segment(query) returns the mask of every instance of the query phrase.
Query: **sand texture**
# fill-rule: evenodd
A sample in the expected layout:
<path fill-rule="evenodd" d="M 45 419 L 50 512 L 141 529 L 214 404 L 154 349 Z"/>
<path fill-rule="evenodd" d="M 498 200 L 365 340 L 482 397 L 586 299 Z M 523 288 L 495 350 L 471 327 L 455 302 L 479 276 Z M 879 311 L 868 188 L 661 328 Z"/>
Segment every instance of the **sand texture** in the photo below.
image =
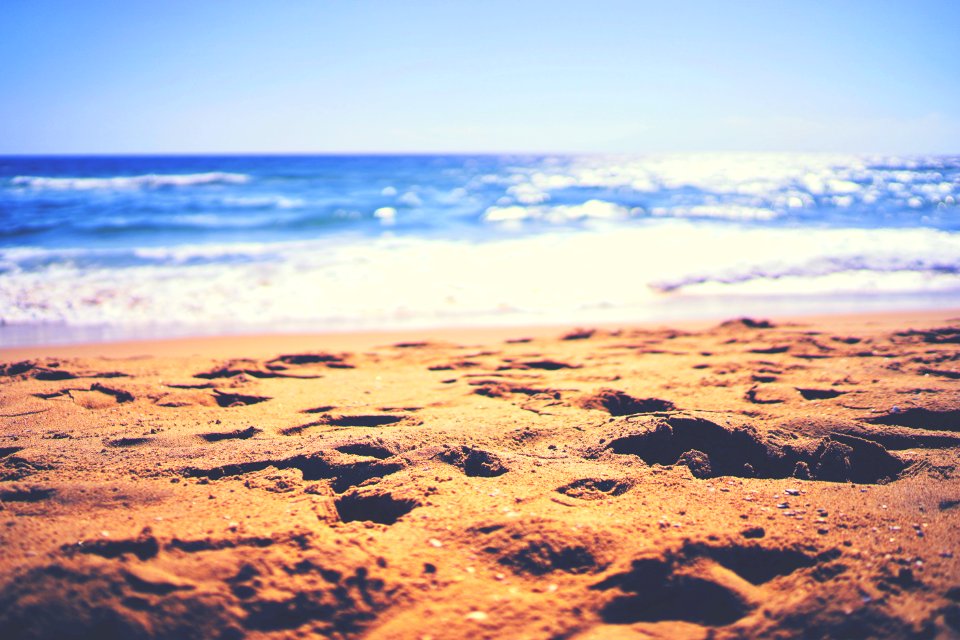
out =
<path fill-rule="evenodd" d="M 322 349 L 305 338 L 298 349 L 266 337 L 255 350 L 223 346 L 188 356 L 159 344 L 145 357 L 104 347 L 65 355 L 3 356 L 0 379 L 0 638 L 644 638 L 952 638 L 960 634 L 960 321 L 943 316 L 895 323 L 739 320 L 697 330 L 635 329 L 541 333 L 531 338 L 415 341 L 343 350 L 328 336 Z"/>

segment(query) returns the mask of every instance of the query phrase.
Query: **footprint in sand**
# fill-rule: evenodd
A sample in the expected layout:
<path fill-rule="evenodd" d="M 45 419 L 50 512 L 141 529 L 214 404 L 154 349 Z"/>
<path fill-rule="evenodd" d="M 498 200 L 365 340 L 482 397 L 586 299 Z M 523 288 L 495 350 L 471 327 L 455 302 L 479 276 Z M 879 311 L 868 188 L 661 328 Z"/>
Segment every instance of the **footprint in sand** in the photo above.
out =
<path fill-rule="evenodd" d="M 587 455 L 596 457 L 603 450 L 622 455 L 636 455 L 649 464 L 687 466 L 696 478 L 723 476 L 770 478 L 792 477 L 839 482 L 872 483 L 899 478 L 907 464 L 878 443 L 853 436 L 836 434 L 829 437 L 783 447 L 764 439 L 750 427 L 725 427 L 700 417 L 676 416 L 662 418 L 650 416 L 639 431 L 634 431 L 637 420 L 625 422 L 618 437 L 604 439 L 600 448 Z"/>
<path fill-rule="evenodd" d="M 916 429 L 960 432 L 960 409 L 945 409 L 939 410 L 920 407 L 911 407 L 903 410 L 892 410 L 880 416 L 868 417 L 866 421 L 873 424 L 888 425 L 893 425 Z"/>
<path fill-rule="evenodd" d="M 369 442 L 357 442 L 340 445 L 335 447 L 336 450 L 344 454 L 381 459 L 386 459 L 398 454 L 395 450 L 385 444 Z"/>
<path fill-rule="evenodd" d="M 628 491 L 632 486 L 630 482 L 612 479 L 592 478 L 583 478 L 557 488 L 555 491 L 569 497 L 590 501 L 594 501 L 622 495 Z"/>
<path fill-rule="evenodd" d="M 582 526 L 574 529 L 563 523 L 548 519 L 538 518 L 528 521 L 511 520 L 470 527 L 469 532 L 478 539 L 484 552 L 494 557 L 498 563 L 518 573 L 540 576 L 556 572 L 575 574 L 597 573 L 608 566 L 608 545 L 591 526 Z"/>
<path fill-rule="evenodd" d="M 262 430 L 252 426 L 245 429 L 239 429 L 228 432 L 212 432 L 199 434 L 199 437 L 208 442 L 217 442 L 225 440 L 242 439 L 249 439 L 262 432 Z"/>
<path fill-rule="evenodd" d="M 385 414 L 374 414 L 372 415 L 324 415 L 312 422 L 282 429 L 281 434 L 286 435 L 298 435 L 311 428 L 321 426 L 344 427 L 365 427 L 370 428 L 397 424 L 403 422 L 420 425 L 421 421 L 413 420 L 407 416 L 401 416 Z"/>
<path fill-rule="evenodd" d="M 459 469 L 466 475 L 470 477 L 495 477 L 507 473 L 508 469 L 499 456 L 491 452 L 464 445 L 446 449 L 437 455 L 438 459 Z"/>
<path fill-rule="evenodd" d="M 213 389 L 213 398 L 220 407 L 228 408 L 237 407 L 255 404 L 273 399 L 267 396 L 247 395 L 234 393 Z"/>
<path fill-rule="evenodd" d="M 354 490 L 343 495 L 335 501 L 335 507 L 340 520 L 344 522 L 363 521 L 391 525 L 420 505 L 418 501 L 411 499 L 396 498 L 391 492 L 362 492 Z"/>
<path fill-rule="evenodd" d="M 634 558 L 628 570 L 611 575 L 593 586 L 593 590 L 616 593 L 600 610 L 601 619 L 610 624 L 677 621 L 709 626 L 726 626 L 744 617 L 768 599 L 762 585 L 803 568 L 834 559 L 837 554 L 830 551 L 815 557 L 794 549 L 728 546 L 714 547 L 689 543 L 676 555 Z"/>
<path fill-rule="evenodd" d="M 581 399 L 578 404 L 582 408 L 604 411 L 612 416 L 623 416 L 635 414 L 672 411 L 676 409 L 675 405 L 669 401 L 656 398 L 636 398 L 622 391 L 611 389 L 602 389 L 596 393 L 589 395 Z"/>
<path fill-rule="evenodd" d="M 52 399 L 68 397 L 78 405 L 87 409 L 102 409 L 133 401 L 135 398 L 132 393 L 121 389 L 106 386 L 100 383 L 93 383 L 88 389 L 80 388 L 67 388 L 48 393 L 36 393 L 35 396 L 44 399 Z"/>
<path fill-rule="evenodd" d="M 9 502 L 38 502 L 46 500 L 54 496 L 57 492 L 55 488 L 39 486 L 40 485 L 25 485 L 14 483 L 0 488 L 0 503 Z"/>
<path fill-rule="evenodd" d="M 109 447 L 120 448 L 133 447 L 147 444 L 153 441 L 153 438 L 143 437 L 123 437 L 121 438 L 105 440 L 104 444 Z"/>

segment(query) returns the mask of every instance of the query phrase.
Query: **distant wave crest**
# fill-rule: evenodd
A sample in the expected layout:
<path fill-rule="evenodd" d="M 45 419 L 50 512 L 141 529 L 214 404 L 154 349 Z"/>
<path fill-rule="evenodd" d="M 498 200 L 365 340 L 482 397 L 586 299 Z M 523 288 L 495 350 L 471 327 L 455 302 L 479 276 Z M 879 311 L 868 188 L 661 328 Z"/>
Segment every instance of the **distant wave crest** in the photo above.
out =
<path fill-rule="evenodd" d="M 42 190 L 121 190 L 192 186 L 210 184 L 240 184 L 250 181 L 250 175 L 225 172 L 207 172 L 191 174 L 150 174 L 134 176 L 92 177 L 81 178 L 73 177 L 17 176 L 11 179 L 11 185 L 19 187 Z"/>

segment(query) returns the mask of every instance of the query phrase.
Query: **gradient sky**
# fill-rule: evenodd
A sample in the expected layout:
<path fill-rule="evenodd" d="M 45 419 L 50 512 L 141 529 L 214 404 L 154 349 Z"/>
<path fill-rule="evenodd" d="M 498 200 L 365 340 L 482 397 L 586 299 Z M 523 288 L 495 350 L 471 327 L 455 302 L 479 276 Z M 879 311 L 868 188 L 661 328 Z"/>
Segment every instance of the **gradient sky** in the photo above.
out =
<path fill-rule="evenodd" d="M 0 25 L 0 153 L 355 152 L 585 151 L 614 152 L 729 150 L 916 152 L 960 153 L 960 3 L 956 1 L 816 0 L 506 1 L 446 2 L 335 0 L 272 1 L 4 0 Z"/>

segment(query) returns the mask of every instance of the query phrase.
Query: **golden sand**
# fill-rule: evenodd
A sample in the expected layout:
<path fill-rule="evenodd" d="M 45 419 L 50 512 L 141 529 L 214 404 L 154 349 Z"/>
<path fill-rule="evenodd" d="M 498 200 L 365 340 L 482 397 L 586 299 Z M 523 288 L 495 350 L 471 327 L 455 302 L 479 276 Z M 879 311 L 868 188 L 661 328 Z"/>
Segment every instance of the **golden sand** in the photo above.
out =
<path fill-rule="evenodd" d="M 0 637 L 197 638 L 513 638 L 956 637 L 960 632 L 960 312 L 947 312 L 636 328 L 449 331 L 415 335 L 276 336 L 6 350 L 0 366 Z"/>

